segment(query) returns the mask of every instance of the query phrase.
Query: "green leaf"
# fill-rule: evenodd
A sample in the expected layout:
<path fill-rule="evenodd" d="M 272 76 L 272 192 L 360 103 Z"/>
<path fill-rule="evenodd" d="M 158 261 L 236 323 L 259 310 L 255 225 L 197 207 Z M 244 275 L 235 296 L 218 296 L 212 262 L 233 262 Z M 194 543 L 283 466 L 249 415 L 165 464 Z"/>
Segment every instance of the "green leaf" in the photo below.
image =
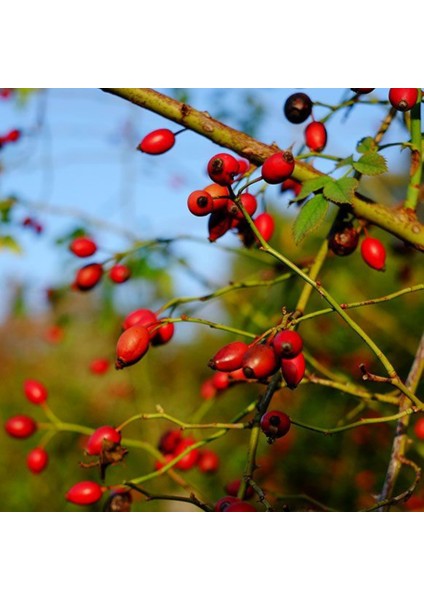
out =
<path fill-rule="evenodd" d="M 323 188 L 325 184 L 331 181 L 330 177 L 326 175 L 322 175 L 310 180 L 308 180 L 302 183 L 302 189 L 299 193 L 293 200 L 291 203 L 299 201 L 304 199 L 308 197 L 312 193 Z"/>
<path fill-rule="evenodd" d="M 372 137 L 366 137 L 361 140 L 358 143 L 356 148 L 357 152 L 361 153 L 370 152 L 368 151 L 376 152 L 378 148 L 378 146 Z"/>
<path fill-rule="evenodd" d="M 370 151 L 364 153 L 359 159 L 353 163 L 354 168 L 360 173 L 366 175 L 372 176 L 381 174 L 387 171 L 387 167 L 386 160 L 383 156 L 374 151 Z"/>
<path fill-rule="evenodd" d="M 329 200 L 337 204 L 344 204 L 351 203 L 355 190 L 357 187 L 359 182 L 356 179 L 345 177 L 337 180 L 332 181 L 325 185 L 323 192 L 325 197 Z"/>
<path fill-rule="evenodd" d="M 353 163 L 353 155 L 351 155 L 337 162 L 336 167 L 337 168 L 339 168 L 345 166 L 352 165 Z"/>
<path fill-rule="evenodd" d="M 306 203 L 301 209 L 293 225 L 293 232 L 295 243 L 298 244 L 303 240 L 305 236 L 319 225 L 324 219 L 328 209 L 328 203 L 322 194 L 317 194 Z"/>
<path fill-rule="evenodd" d="M 18 242 L 12 237 L 8 235 L 4 236 L 0 236 L 0 251 L 3 250 L 8 250 L 17 254 L 22 254 L 22 249 Z"/>

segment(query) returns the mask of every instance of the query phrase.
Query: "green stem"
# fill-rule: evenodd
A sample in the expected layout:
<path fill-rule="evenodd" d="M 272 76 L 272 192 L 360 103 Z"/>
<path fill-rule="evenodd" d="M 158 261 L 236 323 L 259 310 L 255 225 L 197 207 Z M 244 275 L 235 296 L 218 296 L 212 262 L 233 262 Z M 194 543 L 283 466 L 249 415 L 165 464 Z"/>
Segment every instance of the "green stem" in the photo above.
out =
<path fill-rule="evenodd" d="M 404 208 L 414 211 L 416 210 L 419 198 L 422 174 L 422 145 L 421 122 L 421 100 L 422 92 L 419 88 L 417 101 L 415 105 L 411 110 L 411 119 L 410 126 L 412 147 L 411 150 L 411 160 L 410 179 L 407 191 L 407 196 L 404 204 Z"/>
<path fill-rule="evenodd" d="M 327 255 L 328 249 L 328 244 L 327 240 L 324 240 L 316 256 L 313 264 L 310 269 L 309 276 L 312 280 L 316 280 L 321 269 L 325 261 Z M 296 318 L 296 315 L 303 315 L 305 309 L 313 290 L 313 289 L 309 284 L 305 284 L 303 288 L 297 304 L 296 309 L 294 314 L 294 318 Z"/>
<path fill-rule="evenodd" d="M 240 429 L 247 428 L 249 424 L 243 423 L 208 423 L 204 424 L 200 423 L 186 423 L 177 418 L 162 412 L 158 413 L 154 413 L 148 414 L 149 413 L 133 415 L 115 429 L 122 431 L 126 426 L 135 421 L 141 420 L 164 419 L 178 425 L 181 430 L 194 429 Z"/>

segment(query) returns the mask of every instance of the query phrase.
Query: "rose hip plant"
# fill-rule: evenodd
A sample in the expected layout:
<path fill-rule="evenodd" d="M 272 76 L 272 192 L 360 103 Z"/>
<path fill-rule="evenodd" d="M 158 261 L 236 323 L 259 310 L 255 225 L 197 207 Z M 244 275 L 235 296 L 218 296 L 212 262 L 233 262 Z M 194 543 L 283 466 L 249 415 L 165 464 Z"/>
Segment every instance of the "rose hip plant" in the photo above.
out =
<path fill-rule="evenodd" d="M 204 243 L 216 246 L 216 261 L 222 260 L 222 249 L 235 256 L 232 280 L 201 296 L 169 296 L 161 305 L 139 306 L 122 317 L 97 356 L 92 356 L 86 368 L 97 381 L 113 375 L 121 384 L 143 376 L 159 402 L 125 406 L 125 414 L 99 402 L 93 422 L 71 422 L 50 406 L 53 393 L 34 367 L 22 387 L 22 405 L 5 419 L 5 435 L 32 443 L 27 457 L 28 477 L 43 478 L 57 459 L 66 485 L 61 492 L 66 507 L 81 506 L 104 511 L 154 510 L 172 510 L 177 503 L 199 510 L 218 512 L 385 510 L 423 510 L 424 495 L 420 488 L 421 465 L 424 452 L 420 385 L 424 364 L 422 256 L 424 249 L 424 227 L 421 222 L 422 162 L 421 88 L 380 90 L 365 88 L 345 90 L 340 102 L 329 105 L 303 92 L 284 90 L 278 126 L 293 129 L 293 144 L 284 148 L 261 141 L 190 105 L 150 89 L 107 88 L 104 93 L 165 118 L 169 125 L 146 133 L 133 152 L 154 155 L 159 164 L 166 153 L 178 153 L 179 137 L 189 131 L 210 141 L 210 161 L 197 167 L 209 178 L 181 199 L 181 211 L 188 211 L 194 219 L 204 219 Z M 67 245 L 75 265 L 75 277 L 60 294 L 74 293 L 86 299 L 105 286 L 126 287 L 136 276 L 140 249 L 170 251 L 176 235 L 171 220 L 167 239 L 136 240 L 123 251 L 100 260 L 95 233 L 77 232 Z M 355 119 L 356 109 L 380 105 L 383 114 L 374 131 L 356 140 L 349 155 L 338 155 L 332 124 L 338 117 Z M 408 157 L 409 169 L 395 202 L 388 202 L 382 193 L 384 178 L 390 177 L 385 152 L 395 146 Z M 184 327 L 197 327 L 198 346 L 181 348 L 177 370 L 186 389 L 187 404 L 172 402 L 174 377 L 168 352 Z M 53 444 L 61 435 L 74 440 L 79 477 L 67 477 L 67 466 Z M 403 134 L 396 141 L 384 142 L 395 123 Z M 276 192 L 280 198 L 279 212 L 266 200 Z M 19 137 L 5 131 L 2 144 L 19 142 Z M 406 318 L 414 317 L 413 331 L 404 332 Z M 219 300 L 224 310 L 222 320 L 213 309 Z M 33 405 L 30 415 L 25 414 L 25 401 Z"/>

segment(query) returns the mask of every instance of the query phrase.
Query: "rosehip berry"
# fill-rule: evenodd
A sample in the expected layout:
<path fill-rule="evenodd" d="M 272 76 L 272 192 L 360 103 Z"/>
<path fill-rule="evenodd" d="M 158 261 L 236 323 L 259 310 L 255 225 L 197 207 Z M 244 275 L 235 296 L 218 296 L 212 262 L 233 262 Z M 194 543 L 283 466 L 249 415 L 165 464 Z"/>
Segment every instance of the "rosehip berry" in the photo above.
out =
<path fill-rule="evenodd" d="M 301 192 L 302 188 L 302 184 L 294 179 L 290 178 L 287 178 L 281 185 L 281 192 L 286 192 L 284 191 L 292 190 L 296 196 Z"/>
<path fill-rule="evenodd" d="M 21 132 L 22 131 L 15 129 L 10 131 L 4 136 L 3 140 L 6 142 L 15 142 L 19 140 L 21 136 Z"/>
<path fill-rule="evenodd" d="M 138 146 L 139 150 L 145 153 L 153 155 L 157 155 L 165 153 L 173 147 L 175 143 L 175 135 L 171 130 L 163 128 L 164 129 L 158 129 L 151 132 L 145 136 Z"/>
<path fill-rule="evenodd" d="M 213 383 L 212 378 L 207 378 L 201 385 L 200 389 L 200 393 L 201 397 L 205 400 L 210 400 L 214 398 L 216 396 L 217 390 Z"/>
<path fill-rule="evenodd" d="M 209 361 L 208 366 L 211 368 L 219 371 L 230 372 L 241 368 L 244 354 L 248 351 L 248 345 L 244 342 L 236 341 L 228 344 L 221 348 Z"/>
<path fill-rule="evenodd" d="M 210 214 L 208 221 L 208 230 L 209 234 L 208 239 L 210 242 L 214 242 L 221 237 L 228 231 L 231 229 L 232 223 L 232 217 L 228 214 L 226 209 L 214 212 Z"/>
<path fill-rule="evenodd" d="M 126 282 L 131 276 L 131 271 L 128 266 L 120 264 L 116 264 L 110 269 L 109 273 L 109 277 L 113 283 L 120 284 Z"/>
<path fill-rule="evenodd" d="M 228 388 L 230 383 L 229 379 L 229 375 L 225 372 L 216 372 L 211 379 L 211 381 L 216 391 L 222 391 Z"/>
<path fill-rule="evenodd" d="M 103 491 L 102 487 L 98 483 L 91 481 L 81 481 L 73 486 L 69 489 L 65 496 L 66 500 L 77 505 L 88 505 L 93 504 L 101 498 Z"/>
<path fill-rule="evenodd" d="M 209 214 L 213 211 L 214 207 L 214 201 L 211 195 L 207 192 L 203 190 L 199 190 L 191 193 L 188 198 L 187 203 L 188 208 L 191 213 L 196 216 L 205 216 Z"/>
<path fill-rule="evenodd" d="M 418 88 L 389 88 L 389 100 L 393 107 L 401 112 L 405 112 L 411 109 L 416 104 L 418 97 Z"/>
<path fill-rule="evenodd" d="M 110 366 L 110 362 L 108 359 L 104 358 L 99 358 L 91 361 L 89 368 L 92 374 L 99 375 L 106 373 Z"/>
<path fill-rule="evenodd" d="M 312 152 L 321 152 L 325 148 L 327 141 L 327 132 L 325 126 L 322 122 L 318 121 L 314 121 L 308 125 L 304 131 L 305 143 Z"/>
<path fill-rule="evenodd" d="M 174 459 L 174 454 L 169 453 L 164 455 L 163 459 L 157 459 L 154 464 L 154 470 L 158 471 L 168 464 L 170 461 Z"/>
<path fill-rule="evenodd" d="M 238 493 L 240 487 L 241 481 L 239 480 L 235 480 L 230 482 L 225 485 L 225 491 L 229 496 L 236 497 Z M 252 486 L 248 485 L 245 492 L 244 497 L 245 499 L 249 499 L 253 498 L 254 494 L 254 490 Z"/>
<path fill-rule="evenodd" d="M 87 442 L 86 446 L 86 450 L 89 455 L 99 455 L 102 451 L 104 446 L 103 444 L 104 440 L 113 444 L 120 444 L 121 438 L 121 433 L 111 426 L 105 425 L 95 430 L 90 436 Z"/>
<path fill-rule="evenodd" d="M 200 452 L 197 463 L 199 470 L 203 473 L 214 473 L 218 470 L 220 462 L 219 457 L 216 453 L 211 450 L 204 450 Z"/>
<path fill-rule="evenodd" d="M 97 250 L 97 246 L 95 242 L 91 238 L 85 237 L 79 237 L 74 239 L 73 239 L 69 246 L 70 251 L 74 254 L 79 257 L 88 257 L 94 254 Z"/>
<path fill-rule="evenodd" d="M 234 504 L 240 501 L 235 497 L 231 496 L 224 496 L 217 501 L 214 507 L 214 511 L 217 512 L 222 512 L 226 510 L 226 508 L 228 508 L 230 504 Z"/>
<path fill-rule="evenodd" d="M 29 452 L 27 456 L 27 466 L 30 471 L 35 474 L 41 473 L 47 466 L 49 461 L 49 457 L 47 452 L 44 448 L 40 447 L 36 447 Z"/>
<path fill-rule="evenodd" d="M 45 386 L 40 382 L 36 380 L 26 380 L 24 383 L 24 392 L 26 396 L 29 401 L 35 404 L 41 404 L 46 401 L 48 396 L 48 392 Z"/>
<path fill-rule="evenodd" d="M 37 423 L 30 417 L 26 415 L 17 415 L 8 419 L 5 424 L 5 429 L 9 436 L 19 439 L 25 439 L 29 437 L 34 434 L 37 429 Z"/>
<path fill-rule="evenodd" d="M 134 325 L 123 332 L 119 338 L 116 347 L 116 360 L 115 365 L 116 369 L 122 369 L 138 362 L 146 353 L 149 347 L 150 341 L 150 336 L 146 327 L 142 325 Z"/>
<path fill-rule="evenodd" d="M 262 166 L 261 173 L 263 178 L 267 183 L 274 184 L 282 183 L 286 179 L 292 175 L 295 164 L 293 154 L 288 150 L 282 152 L 278 152 L 272 155 L 265 160 Z"/>
<path fill-rule="evenodd" d="M 281 369 L 283 377 L 287 385 L 290 389 L 294 389 L 301 381 L 305 373 L 306 365 L 304 355 L 301 353 L 294 358 L 289 359 L 283 358 L 281 361 Z"/>
<path fill-rule="evenodd" d="M 97 263 L 91 263 L 79 269 L 76 274 L 74 285 L 78 290 L 82 291 L 86 291 L 90 290 L 96 286 L 99 282 L 103 274 L 103 268 L 101 264 Z"/>
<path fill-rule="evenodd" d="M 422 417 L 416 420 L 414 427 L 414 432 L 417 438 L 421 440 L 424 440 L 424 417 Z"/>
<path fill-rule="evenodd" d="M 359 240 L 359 232 L 351 223 L 343 223 L 338 226 L 335 229 L 330 235 L 328 242 L 329 248 L 338 256 L 347 256 L 354 252 L 357 247 Z"/>
<path fill-rule="evenodd" d="M 193 449 L 184 456 L 175 464 L 175 468 L 182 471 L 188 470 L 194 467 L 197 463 L 200 453 L 198 449 Z M 187 448 L 195 443 L 195 440 L 190 437 L 179 442 L 176 447 L 174 452 L 174 456 L 178 456 L 187 449 Z"/>
<path fill-rule="evenodd" d="M 239 175 L 243 175 L 250 167 L 250 163 L 246 159 L 240 158 L 242 159 L 238 159 L 239 167 Z"/>
<path fill-rule="evenodd" d="M 278 358 L 272 346 L 261 344 L 257 344 L 250 347 L 244 355 L 242 362 L 242 366 L 245 376 L 251 379 L 264 379 L 276 372 L 279 367 Z"/>
<path fill-rule="evenodd" d="M 268 242 L 271 238 L 274 232 L 275 226 L 275 222 L 273 217 L 268 213 L 261 213 L 253 220 L 254 224 L 265 241 Z"/>
<path fill-rule="evenodd" d="M 248 503 L 246 502 L 240 501 L 238 502 L 232 503 L 226 508 L 221 512 L 257 512 L 257 509 Z"/>
<path fill-rule="evenodd" d="M 384 272 L 385 268 L 386 252 L 384 245 L 378 239 L 370 237 L 366 237 L 362 242 L 361 247 L 361 254 L 363 259 L 370 267 Z"/>
<path fill-rule="evenodd" d="M 174 323 L 170 322 L 167 322 L 159 326 L 156 325 L 162 321 L 158 320 L 156 324 L 149 326 L 148 329 L 150 336 L 150 341 L 152 346 L 158 346 L 163 345 L 169 342 L 172 338 L 175 330 Z"/>
<path fill-rule="evenodd" d="M 262 417 L 260 423 L 261 430 L 262 430 L 271 442 L 286 435 L 290 429 L 291 425 L 291 421 L 287 414 L 277 410 L 266 412 Z"/>
<path fill-rule="evenodd" d="M 240 166 L 238 160 L 234 157 L 226 153 L 219 153 L 211 158 L 207 167 L 208 174 L 212 181 L 221 185 L 230 185 L 233 183 L 234 179 L 239 172 Z"/>
<path fill-rule="evenodd" d="M 288 97 L 284 105 L 284 114 L 288 121 L 294 124 L 298 124 L 302 123 L 311 115 L 312 109 L 312 102 L 310 98 L 307 94 L 300 92 L 292 94 Z"/>
<path fill-rule="evenodd" d="M 158 444 L 158 449 L 164 454 L 174 454 L 176 448 L 183 438 L 183 432 L 179 429 L 170 429 L 162 434 Z"/>
<path fill-rule="evenodd" d="M 142 325 L 146 327 L 155 324 L 158 320 L 156 314 L 152 311 L 148 309 L 144 308 L 140 308 L 133 311 L 126 316 L 124 321 L 121 327 L 125 330 L 135 325 Z"/>
<path fill-rule="evenodd" d="M 300 335 L 296 331 L 290 330 L 284 330 L 277 333 L 273 340 L 273 346 L 278 356 L 282 358 L 294 358 L 302 351 L 303 347 L 303 341 Z"/>
<path fill-rule="evenodd" d="M 213 201 L 213 207 L 212 212 L 218 212 L 222 210 L 226 209 L 227 203 L 230 198 L 228 187 L 214 183 L 205 187 L 203 191 L 207 193 L 212 197 Z"/>
<path fill-rule="evenodd" d="M 241 194 L 239 200 L 246 211 L 251 217 L 256 212 L 257 208 L 257 201 L 254 195 L 247 193 Z M 238 207 L 234 201 L 230 199 L 227 203 L 227 212 L 231 215 L 233 219 L 239 220 L 244 219 L 243 211 Z"/>

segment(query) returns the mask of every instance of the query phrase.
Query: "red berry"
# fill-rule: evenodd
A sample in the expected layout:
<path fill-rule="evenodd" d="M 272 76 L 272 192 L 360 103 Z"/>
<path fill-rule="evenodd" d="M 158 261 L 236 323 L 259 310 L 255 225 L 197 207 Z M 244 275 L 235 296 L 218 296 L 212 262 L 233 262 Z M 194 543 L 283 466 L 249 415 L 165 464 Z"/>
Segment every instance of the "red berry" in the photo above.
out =
<path fill-rule="evenodd" d="M 121 432 L 110 426 L 106 425 L 102 426 L 94 431 L 89 438 L 86 445 L 86 450 L 89 455 L 99 455 L 103 448 L 103 441 L 105 440 L 114 444 L 119 444 L 121 440 Z"/>
<path fill-rule="evenodd" d="M 363 259 L 370 267 L 384 272 L 385 268 L 386 252 L 384 245 L 378 239 L 370 237 L 366 237 L 362 242 L 361 247 L 361 254 Z"/>
<path fill-rule="evenodd" d="M 417 438 L 421 440 L 424 440 L 424 417 L 419 417 L 415 423 L 414 428 L 414 432 Z"/>
<path fill-rule="evenodd" d="M 294 124 L 298 124 L 302 123 L 311 115 L 312 109 L 312 102 L 309 96 L 304 93 L 300 92 L 292 94 L 288 97 L 284 105 L 284 114 L 288 121 Z"/>
<path fill-rule="evenodd" d="M 239 171 L 240 168 L 238 160 L 233 156 L 226 153 L 218 153 L 209 160 L 207 168 L 208 174 L 212 181 L 221 185 L 231 185 Z"/>
<path fill-rule="evenodd" d="M 103 492 L 102 487 L 98 483 L 91 481 L 81 481 L 73 486 L 69 489 L 65 496 L 66 500 L 72 503 L 79 505 L 89 505 L 94 503 L 98 501 L 101 497 Z"/>
<path fill-rule="evenodd" d="M 239 175 L 243 175 L 250 167 L 250 162 L 245 159 L 241 158 L 242 159 L 238 159 L 239 167 Z"/>
<path fill-rule="evenodd" d="M 100 280 L 103 274 L 103 268 L 101 264 L 97 263 L 90 263 L 77 271 L 74 283 L 75 288 L 81 291 L 86 291 L 90 290 L 96 286 Z"/>
<path fill-rule="evenodd" d="M 150 336 L 151 346 L 157 346 L 165 344 L 171 340 L 174 334 L 175 327 L 173 322 L 167 322 L 159 326 L 157 325 L 162 322 L 159 320 L 156 324 L 149 326 L 148 329 Z"/>
<path fill-rule="evenodd" d="M 153 324 L 157 323 L 157 318 L 156 314 L 152 311 L 148 309 L 144 308 L 140 308 L 133 311 L 126 316 L 124 321 L 122 327 L 125 330 L 135 325 L 142 325 L 146 327 Z"/>
<path fill-rule="evenodd" d="M 271 238 L 274 232 L 275 226 L 275 222 L 273 217 L 268 213 L 261 213 L 253 220 L 254 224 L 265 241 L 268 242 Z"/>
<path fill-rule="evenodd" d="M 164 455 L 163 459 L 157 459 L 154 464 L 154 469 L 157 471 L 161 469 L 172 460 L 174 459 L 174 454 L 169 453 Z"/>
<path fill-rule="evenodd" d="M 15 142 L 19 140 L 21 136 L 21 131 L 16 129 L 9 131 L 3 138 L 5 142 Z"/>
<path fill-rule="evenodd" d="M 205 187 L 203 191 L 208 193 L 212 197 L 213 201 L 213 207 L 212 212 L 216 212 L 221 210 L 226 209 L 227 203 L 230 198 L 228 187 L 214 183 Z"/>
<path fill-rule="evenodd" d="M 305 373 L 306 366 L 305 361 L 304 355 L 301 353 L 294 358 L 289 359 L 283 358 L 281 361 L 281 369 L 283 377 L 287 385 L 290 389 L 294 389 L 301 381 Z"/>
<path fill-rule="evenodd" d="M 223 510 L 223 512 L 257 512 L 257 509 L 248 503 L 247 502 L 239 501 L 240 502 L 231 503 L 228 507 Z"/>
<path fill-rule="evenodd" d="M 88 257 L 94 254 L 97 250 L 97 246 L 95 242 L 91 238 L 85 237 L 79 237 L 74 239 L 73 239 L 69 246 L 70 251 L 74 253 L 77 257 Z"/>
<path fill-rule="evenodd" d="M 211 379 L 211 381 L 216 391 L 222 391 L 228 388 L 230 383 L 229 379 L 229 375 L 225 372 L 216 372 Z"/>
<path fill-rule="evenodd" d="M 5 429 L 8 434 L 12 437 L 19 439 L 24 439 L 29 437 L 34 434 L 37 429 L 37 423 L 30 417 L 26 415 L 17 415 L 8 419 L 5 424 Z"/>
<path fill-rule="evenodd" d="M 184 471 L 193 468 L 196 464 L 198 460 L 200 453 L 198 449 L 193 449 L 184 456 L 175 464 L 175 468 L 179 469 Z M 174 452 L 174 456 L 177 456 L 186 450 L 187 448 L 195 443 L 195 440 L 190 437 L 179 442 L 176 447 Z"/>
<path fill-rule="evenodd" d="M 257 202 L 256 198 L 252 194 L 248 193 L 241 194 L 239 200 L 246 211 L 251 217 L 256 212 L 257 206 Z M 245 218 L 241 210 L 235 203 L 233 200 L 229 199 L 227 202 L 227 212 L 231 215 L 233 219 L 240 220 Z"/>
<path fill-rule="evenodd" d="M 262 417 L 260 423 L 261 430 L 263 431 L 270 441 L 280 438 L 286 435 L 290 429 L 291 425 L 290 419 L 287 414 L 277 410 L 266 412 Z"/>
<path fill-rule="evenodd" d="M 281 192 L 286 192 L 284 191 L 292 190 L 296 196 L 301 192 L 302 188 L 302 184 L 294 179 L 290 178 L 287 178 L 281 185 Z"/>
<path fill-rule="evenodd" d="M 226 510 L 229 506 L 231 504 L 239 502 L 239 501 L 236 497 L 230 496 L 224 496 L 217 501 L 214 507 L 214 511 L 217 512 L 222 512 Z"/>
<path fill-rule="evenodd" d="M 284 330 L 277 333 L 273 340 L 273 346 L 277 354 L 282 358 L 294 358 L 302 351 L 303 347 L 303 341 L 300 335 L 296 331 L 288 330 Z"/>
<path fill-rule="evenodd" d="M 126 282 L 131 276 L 131 270 L 125 265 L 120 264 L 116 264 L 110 269 L 109 273 L 109 277 L 114 283 L 119 284 Z"/>
<path fill-rule="evenodd" d="M 393 107 L 399 111 L 404 112 L 409 110 L 416 104 L 418 97 L 418 88 L 389 88 L 389 100 Z"/>
<path fill-rule="evenodd" d="M 228 344 L 221 348 L 209 361 L 208 366 L 211 368 L 219 371 L 230 372 L 241 368 L 244 354 L 248 351 L 248 345 L 244 342 L 236 341 Z"/>
<path fill-rule="evenodd" d="M 305 142 L 309 149 L 313 152 L 321 152 L 326 145 L 327 141 L 327 132 L 325 126 L 322 122 L 318 121 L 314 121 L 306 127 L 304 132 Z"/>
<path fill-rule="evenodd" d="M 226 493 L 230 496 L 236 497 L 238 493 L 240 486 L 241 481 L 239 480 L 235 480 L 226 484 L 224 489 Z M 254 490 L 252 486 L 248 485 L 245 492 L 244 497 L 244 498 L 249 499 L 253 497 L 254 495 Z"/>
<path fill-rule="evenodd" d="M 205 216 L 209 214 L 213 211 L 214 207 L 214 201 L 211 195 L 207 192 L 203 190 L 199 190 L 191 193 L 188 198 L 187 203 L 188 208 L 191 213 L 196 216 Z"/>
<path fill-rule="evenodd" d="M 44 448 L 40 447 L 36 447 L 29 452 L 27 456 L 27 467 L 32 473 L 37 474 L 43 471 L 47 466 L 49 461 L 49 457 L 47 452 Z"/>
<path fill-rule="evenodd" d="M 29 401 L 35 404 L 41 404 L 46 401 L 48 396 L 48 392 L 45 386 L 40 382 L 36 380 L 26 380 L 24 383 L 24 392 L 26 396 Z"/>
<path fill-rule="evenodd" d="M 286 179 L 292 175 L 294 169 L 295 163 L 292 153 L 288 150 L 283 152 L 279 152 L 272 155 L 265 160 L 262 166 L 261 173 L 263 178 L 267 183 L 274 184 L 281 183 Z"/>
<path fill-rule="evenodd" d="M 220 462 L 219 457 L 216 453 L 211 450 L 204 450 L 200 452 L 197 463 L 198 467 L 202 473 L 214 473 L 218 470 Z"/>
<path fill-rule="evenodd" d="M 264 379 L 276 372 L 279 367 L 278 358 L 273 347 L 265 344 L 257 344 L 252 346 L 251 346 L 243 356 L 242 365 L 243 371 L 246 377 L 252 379 Z"/>
<path fill-rule="evenodd" d="M 208 378 L 208 379 L 204 381 L 201 385 L 200 392 L 201 397 L 205 400 L 210 400 L 216 396 L 217 390 L 214 384 L 213 383 L 212 378 Z"/>
<path fill-rule="evenodd" d="M 163 454 L 174 454 L 176 448 L 183 438 L 183 432 L 179 429 L 170 429 L 164 433 L 161 437 L 159 441 L 158 448 Z"/>
<path fill-rule="evenodd" d="M 104 358 L 99 358 L 91 361 L 89 368 L 91 372 L 92 373 L 98 375 L 104 374 L 108 370 L 110 366 L 110 362 L 108 359 Z"/>
<path fill-rule="evenodd" d="M 140 143 L 138 149 L 145 153 L 153 155 L 158 155 L 166 152 L 174 146 L 175 142 L 175 135 L 170 129 L 157 129 L 146 135 Z"/>
<path fill-rule="evenodd" d="M 124 331 L 119 338 L 116 347 L 116 360 L 115 365 L 116 369 L 122 369 L 138 362 L 146 353 L 149 347 L 150 341 L 150 336 L 146 327 L 142 325 L 135 325 Z"/>

